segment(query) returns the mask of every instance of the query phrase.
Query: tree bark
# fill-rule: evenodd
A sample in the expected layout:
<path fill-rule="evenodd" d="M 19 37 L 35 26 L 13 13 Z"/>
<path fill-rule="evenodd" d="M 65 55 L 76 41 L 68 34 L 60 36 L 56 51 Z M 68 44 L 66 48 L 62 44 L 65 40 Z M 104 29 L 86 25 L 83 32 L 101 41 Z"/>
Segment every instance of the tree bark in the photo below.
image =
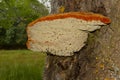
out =
<path fill-rule="evenodd" d="M 104 26 L 101 29 L 89 34 L 87 45 L 78 52 L 76 52 L 74 56 L 68 57 L 62 57 L 51 55 L 47 55 L 45 68 L 44 75 L 44 80 L 120 80 L 120 38 L 120 26 L 119 28 L 120 22 L 120 0 L 52 0 L 51 3 L 52 7 L 51 12 L 53 14 L 58 13 L 58 10 L 60 6 L 64 6 L 65 8 L 65 12 L 76 11 L 92 12 L 97 13 L 110 17 L 112 22 L 110 25 Z"/>

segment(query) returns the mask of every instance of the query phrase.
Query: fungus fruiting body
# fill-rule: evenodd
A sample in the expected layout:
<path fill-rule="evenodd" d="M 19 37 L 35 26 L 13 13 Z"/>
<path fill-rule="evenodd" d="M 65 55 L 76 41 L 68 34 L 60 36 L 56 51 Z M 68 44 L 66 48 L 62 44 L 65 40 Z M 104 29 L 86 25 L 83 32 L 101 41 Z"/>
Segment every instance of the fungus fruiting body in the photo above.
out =
<path fill-rule="evenodd" d="M 63 56 L 72 56 L 74 53 L 75 52 L 79 51 L 85 44 L 86 40 L 87 42 L 88 35 L 87 31 L 93 31 L 97 29 L 100 29 L 101 25 L 105 25 L 109 23 L 110 23 L 110 19 L 104 16 L 98 14 L 88 13 L 73 12 L 69 12 L 69 13 L 56 14 L 40 18 L 30 23 L 27 28 L 27 32 L 28 38 L 27 45 L 28 49 L 30 49 L 34 51 L 44 52 L 48 52 L 54 55 Z"/>

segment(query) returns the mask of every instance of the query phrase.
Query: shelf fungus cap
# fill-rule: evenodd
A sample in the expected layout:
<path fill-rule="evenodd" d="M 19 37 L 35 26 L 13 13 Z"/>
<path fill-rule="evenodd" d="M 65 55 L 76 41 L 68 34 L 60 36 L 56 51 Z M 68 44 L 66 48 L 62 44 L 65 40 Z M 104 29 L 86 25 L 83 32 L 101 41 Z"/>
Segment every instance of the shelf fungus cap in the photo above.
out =
<path fill-rule="evenodd" d="M 27 45 L 28 49 L 35 51 L 42 52 L 48 52 L 54 55 L 61 56 L 72 56 L 74 53 L 75 52 L 79 51 L 85 44 L 85 41 L 86 43 L 88 37 L 88 33 L 85 31 L 91 31 L 89 32 L 96 30 L 96 29 L 100 29 L 101 25 L 105 25 L 110 23 L 111 22 L 110 19 L 102 15 L 98 14 L 91 13 L 75 12 L 68 12 L 70 13 L 55 14 L 40 18 L 30 23 L 27 28 L 27 32 L 28 38 Z"/>

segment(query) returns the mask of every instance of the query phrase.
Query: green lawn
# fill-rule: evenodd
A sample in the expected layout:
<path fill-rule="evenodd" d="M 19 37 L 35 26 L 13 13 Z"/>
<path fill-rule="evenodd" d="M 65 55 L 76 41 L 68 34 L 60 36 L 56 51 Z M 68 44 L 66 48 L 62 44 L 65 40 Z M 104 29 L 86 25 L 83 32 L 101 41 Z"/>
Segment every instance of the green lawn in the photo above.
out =
<path fill-rule="evenodd" d="M 45 55 L 41 53 L 29 51 L 27 50 L 0 50 L 0 80 L 42 80 L 43 68 L 44 67 Z"/>

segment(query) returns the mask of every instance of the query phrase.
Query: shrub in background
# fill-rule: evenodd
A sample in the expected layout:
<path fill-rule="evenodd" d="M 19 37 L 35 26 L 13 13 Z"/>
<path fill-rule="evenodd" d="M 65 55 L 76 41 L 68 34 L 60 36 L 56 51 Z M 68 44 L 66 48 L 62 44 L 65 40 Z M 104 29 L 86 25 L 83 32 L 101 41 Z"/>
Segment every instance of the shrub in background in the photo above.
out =
<path fill-rule="evenodd" d="M 1 0 L 0 3 L 0 48 L 19 48 L 21 46 L 25 47 L 26 42 L 27 38 L 26 33 L 26 28 L 27 24 L 36 19 L 40 17 L 44 16 L 48 14 L 48 11 L 46 7 L 42 4 L 37 1 L 39 0 Z"/>

